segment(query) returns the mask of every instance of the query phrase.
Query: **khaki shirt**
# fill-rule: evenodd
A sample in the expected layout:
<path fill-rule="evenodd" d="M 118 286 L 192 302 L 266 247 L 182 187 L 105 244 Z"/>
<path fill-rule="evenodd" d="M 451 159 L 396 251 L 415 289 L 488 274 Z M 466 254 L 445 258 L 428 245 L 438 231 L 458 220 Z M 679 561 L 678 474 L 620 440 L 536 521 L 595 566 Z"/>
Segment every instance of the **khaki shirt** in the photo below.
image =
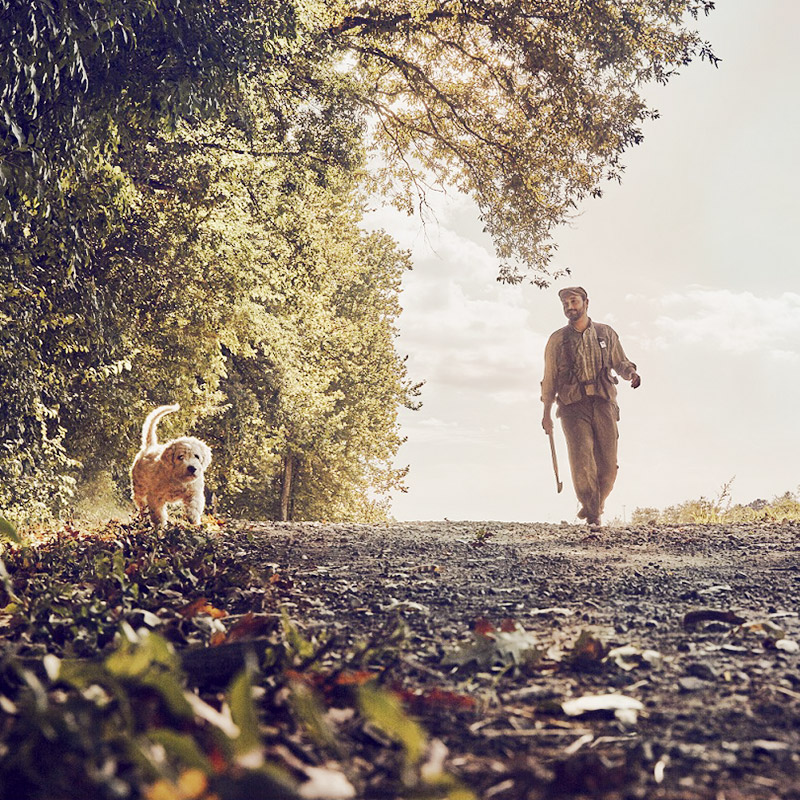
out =
<path fill-rule="evenodd" d="M 587 396 L 596 395 L 612 402 L 616 401 L 616 380 L 611 373 L 612 371 L 628 381 L 636 371 L 636 365 L 626 357 L 615 331 L 608 325 L 594 323 L 590 320 L 588 328 L 582 333 L 568 325 L 552 334 L 547 343 L 545 351 L 545 365 L 541 399 L 546 405 L 557 401 L 560 406 L 576 403 Z"/>

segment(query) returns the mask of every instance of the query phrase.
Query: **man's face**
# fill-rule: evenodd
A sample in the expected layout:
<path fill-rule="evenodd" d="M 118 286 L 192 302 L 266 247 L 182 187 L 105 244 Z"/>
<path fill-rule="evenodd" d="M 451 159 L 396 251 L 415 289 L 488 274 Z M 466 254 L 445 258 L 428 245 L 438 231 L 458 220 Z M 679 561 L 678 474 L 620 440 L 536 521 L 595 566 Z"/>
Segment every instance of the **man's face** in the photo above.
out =
<path fill-rule="evenodd" d="M 564 315 L 568 318 L 570 322 L 574 322 L 581 318 L 588 310 L 588 298 L 586 301 L 580 296 L 576 294 L 566 294 L 562 300 Z"/>

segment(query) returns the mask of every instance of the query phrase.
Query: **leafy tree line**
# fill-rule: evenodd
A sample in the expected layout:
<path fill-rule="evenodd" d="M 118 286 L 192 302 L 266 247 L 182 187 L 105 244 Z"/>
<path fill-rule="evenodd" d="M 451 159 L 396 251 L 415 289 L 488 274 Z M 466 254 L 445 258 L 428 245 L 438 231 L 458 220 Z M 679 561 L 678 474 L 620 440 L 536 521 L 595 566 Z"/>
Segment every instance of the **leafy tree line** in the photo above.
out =
<path fill-rule="evenodd" d="M 599 193 L 602 180 L 619 176 L 621 154 L 641 138 L 639 124 L 651 114 L 638 95 L 644 81 L 663 80 L 694 57 L 715 58 L 691 28 L 691 19 L 714 5 L 698 1 L 594 2 L 547 0 L 361 4 L 256 0 L 0 0 L 0 510 L 54 511 L 69 505 L 73 479 L 109 469 L 121 480 L 136 446 L 141 418 L 156 403 L 179 401 L 185 410 L 173 430 L 195 429 L 214 446 L 217 485 L 230 509 L 270 516 L 351 518 L 381 513 L 375 498 L 402 482 L 391 462 L 398 446 L 397 407 L 413 404 L 415 392 L 394 345 L 400 281 L 409 260 L 385 234 L 362 231 L 366 192 L 380 192 L 413 211 L 430 182 L 453 185 L 474 196 L 497 246 L 501 279 L 518 280 L 526 267 L 536 282 L 547 283 L 552 231 L 588 193 Z"/>

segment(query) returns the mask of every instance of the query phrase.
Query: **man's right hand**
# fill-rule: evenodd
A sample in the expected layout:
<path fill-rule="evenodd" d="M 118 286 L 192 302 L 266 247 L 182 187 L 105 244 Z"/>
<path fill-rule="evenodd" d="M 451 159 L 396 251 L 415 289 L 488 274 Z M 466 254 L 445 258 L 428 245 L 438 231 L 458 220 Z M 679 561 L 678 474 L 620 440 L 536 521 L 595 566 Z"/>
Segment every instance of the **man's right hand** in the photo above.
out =
<path fill-rule="evenodd" d="M 553 420 L 549 415 L 545 415 L 542 420 L 542 427 L 547 435 L 550 435 L 553 431 Z"/>

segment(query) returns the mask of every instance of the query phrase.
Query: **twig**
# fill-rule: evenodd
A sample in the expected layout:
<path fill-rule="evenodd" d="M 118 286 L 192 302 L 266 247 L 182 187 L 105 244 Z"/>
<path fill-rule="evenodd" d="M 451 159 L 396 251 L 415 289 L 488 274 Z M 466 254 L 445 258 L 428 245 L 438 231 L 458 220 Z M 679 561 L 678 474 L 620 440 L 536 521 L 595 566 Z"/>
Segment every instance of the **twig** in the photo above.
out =
<path fill-rule="evenodd" d="M 796 700 L 800 700 L 800 693 L 778 686 L 770 686 L 770 688 L 777 692 L 785 695 L 791 698 Z"/>
<path fill-rule="evenodd" d="M 509 728 L 485 731 L 482 731 L 482 735 L 488 738 L 513 737 L 514 738 L 532 738 L 540 736 L 573 736 L 578 735 L 583 736 L 593 734 L 589 729 L 577 729 L 567 730 L 547 728 L 548 729 L 524 729 L 520 730 Z"/>

